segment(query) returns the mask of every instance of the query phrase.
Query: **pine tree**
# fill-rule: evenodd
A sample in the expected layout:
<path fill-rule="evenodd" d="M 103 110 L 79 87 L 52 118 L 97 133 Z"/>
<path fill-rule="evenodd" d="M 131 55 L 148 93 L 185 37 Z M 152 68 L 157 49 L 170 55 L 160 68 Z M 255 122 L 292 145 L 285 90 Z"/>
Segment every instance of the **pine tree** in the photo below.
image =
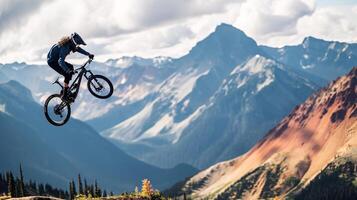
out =
<path fill-rule="evenodd" d="M 78 193 L 80 194 L 84 194 L 83 189 L 82 182 L 80 174 L 78 174 Z"/>
<path fill-rule="evenodd" d="M 25 195 L 25 187 L 24 182 L 23 171 L 21 163 L 20 165 L 20 170 L 19 168 L 20 172 L 20 180 L 19 191 L 19 195 L 20 197 L 24 197 Z"/>
<path fill-rule="evenodd" d="M 87 198 L 88 196 L 88 192 L 89 190 L 86 179 L 84 179 L 84 194 Z"/>
<path fill-rule="evenodd" d="M 150 180 L 146 179 L 145 178 L 142 182 L 142 187 L 141 194 L 144 196 L 149 197 L 153 194 L 153 190 Z"/>
<path fill-rule="evenodd" d="M 74 196 L 78 195 L 77 194 L 76 190 L 76 186 L 74 180 L 72 180 L 73 190 Z"/>
<path fill-rule="evenodd" d="M 74 200 L 73 199 L 75 198 L 76 194 L 75 185 L 73 180 L 71 181 L 70 182 L 69 187 L 69 191 L 70 199 Z"/>
<path fill-rule="evenodd" d="M 45 191 L 44 186 L 42 183 L 38 185 L 38 194 L 42 196 L 45 195 Z"/>
<path fill-rule="evenodd" d="M 16 196 L 15 194 L 16 197 L 21 197 L 20 191 L 21 189 L 21 183 L 20 179 L 16 178 L 15 183 L 15 192 Z"/>
<path fill-rule="evenodd" d="M 94 194 L 95 192 L 94 197 L 101 197 L 101 190 L 98 185 L 97 181 L 95 179 L 95 185 Z"/>
<path fill-rule="evenodd" d="M 16 184 L 13 176 L 11 172 L 8 172 L 7 174 L 7 178 L 8 190 L 9 196 L 14 197 L 16 197 L 15 188 L 15 184 Z"/>
<path fill-rule="evenodd" d="M 114 194 L 111 190 L 110 195 L 110 196 L 114 196 Z"/>
<path fill-rule="evenodd" d="M 93 185 L 90 185 L 89 189 L 89 193 L 93 198 L 95 194 L 94 187 Z"/>
<path fill-rule="evenodd" d="M 107 197 L 107 193 L 105 189 L 103 192 L 103 197 Z"/>

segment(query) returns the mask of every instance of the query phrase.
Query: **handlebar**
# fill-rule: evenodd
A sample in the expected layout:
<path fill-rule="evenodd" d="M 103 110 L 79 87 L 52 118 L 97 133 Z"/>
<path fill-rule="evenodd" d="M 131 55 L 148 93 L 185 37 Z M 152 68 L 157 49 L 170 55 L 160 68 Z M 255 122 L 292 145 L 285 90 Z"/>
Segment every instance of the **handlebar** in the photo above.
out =
<path fill-rule="evenodd" d="M 78 69 L 79 70 L 83 68 L 88 64 L 89 64 L 94 60 L 92 58 L 88 58 L 88 60 L 80 67 L 74 70 L 73 69 L 74 73 L 78 73 Z"/>

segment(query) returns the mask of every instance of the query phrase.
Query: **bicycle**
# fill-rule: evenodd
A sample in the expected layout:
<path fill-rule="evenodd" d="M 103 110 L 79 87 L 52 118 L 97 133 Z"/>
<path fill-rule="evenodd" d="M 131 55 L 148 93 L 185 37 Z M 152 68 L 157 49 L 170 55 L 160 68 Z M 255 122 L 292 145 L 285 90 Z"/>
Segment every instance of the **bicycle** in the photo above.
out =
<path fill-rule="evenodd" d="M 45 102 L 44 107 L 44 113 L 48 121 L 53 125 L 57 126 L 61 126 L 65 124 L 69 120 L 71 113 L 71 105 L 75 100 L 79 92 L 80 87 L 83 76 L 87 79 L 87 86 L 90 93 L 94 96 L 101 99 L 105 99 L 110 97 L 113 93 L 113 86 L 110 80 L 106 77 L 102 75 L 94 75 L 91 71 L 86 69 L 86 66 L 92 62 L 92 59 L 88 59 L 84 64 L 73 71 L 77 76 L 70 86 L 66 95 L 60 95 L 63 91 L 64 87 L 58 80 L 60 79 L 58 78 L 51 84 L 58 84 L 62 89 L 60 94 L 53 94 L 48 97 Z"/>

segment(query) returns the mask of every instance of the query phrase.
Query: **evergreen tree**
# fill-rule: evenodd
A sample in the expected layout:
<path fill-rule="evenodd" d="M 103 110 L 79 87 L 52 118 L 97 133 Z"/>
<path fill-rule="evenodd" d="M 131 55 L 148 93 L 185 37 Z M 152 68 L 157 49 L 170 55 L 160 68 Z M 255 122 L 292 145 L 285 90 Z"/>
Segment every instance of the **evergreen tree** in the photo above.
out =
<path fill-rule="evenodd" d="M 95 193 L 93 185 L 90 185 L 89 189 L 89 193 L 93 198 L 95 194 Z"/>
<path fill-rule="evenodd" d="M 73 190 L 74 196 L 78 195 L 77 194 L 76 190 L 76 186 L 74 180 L 72 180 Z"/>
<path fill-rule="evenodd" d="M 78 193 L 80 194 L 84 194 L 83 189 L 82 182 L 80 174 L 78 174 Z"/>
<path fill-rule="evenodd" d="M 42 196 L 45 195 L 45 189 L 43 184 L 42 183 L 38 185 L 38 194 Z"/>
<path fill-rule="evenodd" d="M 87 198 L 88 196 L 88 195 L 89 191 L 88 193 L 89 190 L 86 179 L 84 179 L 84 194 Z"/>
<path fill-rule="evenodd" d="M 70 199 L 73 200 L 75 198 L 76 194 L 74 181 L 72 181 L 74 180 L 70 181 L 69 186 L 69 191 Z"/>
<path fill-rule="evenodd" d="M 15 183 L 16 184 L 13 176 L 11 172 L 8 172 L 7 174 L 7 178 L 8 190 L 9 196 L 14 197 L 16 197 L 15 187 Z"/>
<path fill-rule="evenodd" d="M 15 194 L 16 197 L 21 197 L 20 191 L 21 189 L 20 190 L 21 186 L 21 182 L 20 179 L 16 178 L 15 183 L 15 192 L 16 196 Z"/>
<path fill-rule="evenodd" d="M 19 195 L 20 197 L 24 197 L 25 195 L 25 190 L 24 179 L 22 166 L 20 163 L 20 169 L 19 167 L 20 173 L 20 178 L 19 191 Z"/>
<path fill-rule="evenodd" d="M 95 196 L 93 197 L 101 197 L 101 190 L 98 185 L 97 181 L 95 179 L 95 192 L 94 190 L 95 194 L 94 193 Z"/>
<path fill-rule="evenodd" d="M 114 196 L 114 194 L 111 190 L 110 195 L 110 196 Z"/>
<path fill-rule="evenodd" d="M 107 197 L 107 193 L 105 189 L 103 192 L 103 197 Z"/>

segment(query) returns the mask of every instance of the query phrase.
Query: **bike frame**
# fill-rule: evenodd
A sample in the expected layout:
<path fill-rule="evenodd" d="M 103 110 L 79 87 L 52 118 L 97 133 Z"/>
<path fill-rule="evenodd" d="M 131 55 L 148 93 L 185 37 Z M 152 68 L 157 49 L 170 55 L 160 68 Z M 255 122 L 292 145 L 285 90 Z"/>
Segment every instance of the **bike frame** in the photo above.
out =
<path fill-rule="evenodd" d="M 94 75 L 91 70 L 86 70 L 88 69 L 84 68 L 92 62 L 92 59 L 88 59 L 82 66 L 74 70 L 75 74 L 78 73 L 78 74 L 70 86 L 68 90 L 71 91 L 75 90 L 75 92 L 71 94 L 73 94 L 73 95 L 74 100 L 77 96 L 79 92 L 80 86 L 83 76 L 88 80 L 90 76 Z M 53 83 L 56 83 L 60 85 L 63 88 L 62 84 L 59 83 L 57 78 L 57 80 Z"/>

